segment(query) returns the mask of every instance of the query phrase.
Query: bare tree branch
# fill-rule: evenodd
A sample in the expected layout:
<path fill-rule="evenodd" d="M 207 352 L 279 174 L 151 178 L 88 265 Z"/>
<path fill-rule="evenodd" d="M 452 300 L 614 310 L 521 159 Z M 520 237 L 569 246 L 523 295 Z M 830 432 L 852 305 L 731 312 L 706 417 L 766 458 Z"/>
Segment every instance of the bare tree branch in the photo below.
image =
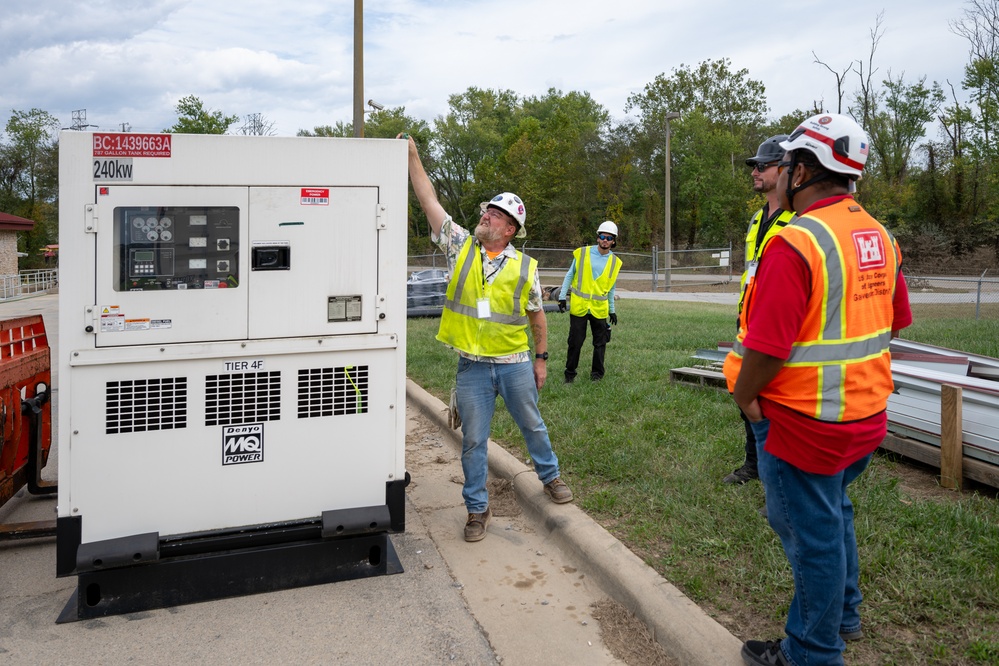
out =
<path fill-rule="evenodd" d="M 835 70 L 826 63 L 819 59 L 815 51 L 812 51 L 815 63 L 824 66 L 827 70 L 833 74 L 836 79 L 837 89 L 837 113 L 842 113 L 843 91 L 843 85 L 846 75 L 852 70 L 852 64 L 847 66 L 841 73 Z"/>

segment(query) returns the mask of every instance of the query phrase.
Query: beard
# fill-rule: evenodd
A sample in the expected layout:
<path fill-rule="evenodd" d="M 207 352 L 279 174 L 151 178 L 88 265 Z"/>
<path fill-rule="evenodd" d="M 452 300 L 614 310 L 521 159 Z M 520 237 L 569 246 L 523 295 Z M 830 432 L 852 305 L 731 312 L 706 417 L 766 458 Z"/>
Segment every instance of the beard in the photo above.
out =
<path fill-rule="evenodd" d="M 489 226 L 485 226 L 480 222 L 476 227 L 474 231 L 474 236 L 482 243 L 500 241 L 503 237 L 503 232 L 499 229 L 491 225 Z"/>
<path fill-rule="evenodd" d="M 753 190 L 759 193 L 767 193 L 775 189 L 776 183 L 769 183 L 766 181 L 762 181 L 757 185 L 754 181 Z"/>

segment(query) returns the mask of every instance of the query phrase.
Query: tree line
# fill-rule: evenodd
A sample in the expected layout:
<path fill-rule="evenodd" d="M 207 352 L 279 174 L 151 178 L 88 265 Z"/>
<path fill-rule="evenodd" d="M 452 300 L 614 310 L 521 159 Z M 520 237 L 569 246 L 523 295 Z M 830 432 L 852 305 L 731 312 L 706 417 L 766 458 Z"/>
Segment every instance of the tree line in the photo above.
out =
<path fill-rule="evenodd" d="M 527 203 L 530 243 L 566 247 L 590 241 L 599 223 L 608 218 L 619 224 L 621 246 L 642 251 L 664 246 L 665 205 L 671 206 L 671 244 L 676 249 L 742 245 L 748 219 L 765 201 L 752 191 L 746 160 L 767 137 L 792 131 L 807 116 L 826 111 L 848 113 L 860 122 L 871 137 L 871 152 L 856 197 L 898 237 L 911 267 L 958 261 L 984 249 L 993 262 L 999 259 L 999 14 L 999 0 L 968 0 L 962 15 L 950 25 L 969 44 L 969 57 L 959 82 L 929 82 L 884 68 L 877 61 L 877 47 L 884 29 L 879 15 L 865 57 L 834 66 L 814 53 L 815 63 L 837 79 L 837 99 L 813 101 L 776 119 L 768 117 L 765 86 L 725 58 L 674 67 L 628 98 L 625 110 L 632 117 L 618 122 L 586 92 L 551 89 L 541 96 L 521 96 L 512 90 L 473 88 L 449 96 L 447 112 L 430 122 L 408 116 L 402 107 L 373 111 L 364 125 L 365 137 L 390 138 L 404 131 L 414 136 L 445 209 L 463 226 L 476 223 L 479 203 L 504 190 L 516 191 Z M 37 220 L 39 224 L 21 249 L 29 252 L 56 240 L 57 120 L 35 108 L 27 112 L 14 111 L 0 140 L 0 210 Z M 178 122 L 165 132 L 228 133 L 239 117 L 208 109 L 192 94 L 177 103 Z M 411 252 L 428 250 L 428 227 L 417 205 L 410 209 Z M 340 122 L 297 132 L 301 136 L 353 137 L 352 124 Z M 670 202 L 665 197 L 667 121 L 670 133 Z M 253 128 L 265 127 L 272 134 L 272 124 L 257 116 Z"/>

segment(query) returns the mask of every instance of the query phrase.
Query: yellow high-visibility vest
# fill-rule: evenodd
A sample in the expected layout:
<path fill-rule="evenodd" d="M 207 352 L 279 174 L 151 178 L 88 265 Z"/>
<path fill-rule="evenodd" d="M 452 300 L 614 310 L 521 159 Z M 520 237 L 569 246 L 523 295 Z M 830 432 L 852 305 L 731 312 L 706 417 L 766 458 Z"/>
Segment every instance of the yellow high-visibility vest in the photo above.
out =
<path fill-rule="evenodd" d="M 767 242 L 789 223 L 794 219 L 795 215 L 794 211 L 782 211 L 767 230 L 762 239 L 757 238 L 763 222 L 762 215 L 764 209 L 760 208 L 753 217 L 748 228 L 745 240 L 745 269 L 741 277 L 740 290 L 739 312 L 741 312 L 747 285 L 755 276 L 755 271 Z"/>
<path fill-rule="evenodd" d="M 459 254 L 448 286 L 437 339 L 454 348 L 475 356 L 498 357 L 529 350 L 526 309 L 538 262 L 518 251 L 515 258 L 509 258 L 490 284 L 485 283 L 480 245 L 469 235 Z M 487 297 L 489 304 L 489 317 L 480 317 L 479 301 Z"/>
<path fill-rule="evenodd" d="M 608 294 L 615 284 L 622 265 L 621 260 L 612 252 L 602 273 L 594 280 L 590 263 L 590 256 L 591 246 L 585 246 L 577 249 L 573 252 L 576 268 L 575 281 L 569 286 L 572 297 L 570 301 L 570 314 L 577 316 L 584 316 L 589 312 L 597 319 L 606 319 L 609 315 L 609 307 Z"/>

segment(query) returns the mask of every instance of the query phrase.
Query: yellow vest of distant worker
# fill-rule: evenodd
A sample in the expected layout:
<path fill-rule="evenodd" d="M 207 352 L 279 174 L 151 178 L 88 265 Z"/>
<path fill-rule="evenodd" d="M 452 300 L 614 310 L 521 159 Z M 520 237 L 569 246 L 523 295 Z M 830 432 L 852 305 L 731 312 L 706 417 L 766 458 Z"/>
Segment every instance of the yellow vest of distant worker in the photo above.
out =
<path fill-rule="evenodd" d="M 591 246 L 585 246 L 574 250 L 573 255 L 575 260 L 576 270 L 575 278 L 570 286 L 570 292 L 573 296 L 570 300 L 570 314 L 576 316 L 585 316 L 588 312 L 598 319 L 607 319 L 609 315 L 609 307 L 608 294 L 615 284 L 619 272 L 623 264 L 612 252 L 601 275 L 594 279 L 590 258 Z"/>
<path fill-rule="evenodd" d="M 762 208 L 755 213 L 750 223 L 745 240 L 745 269 L 741 278 L 739 311 L 741 311 L 747 285 L 755 276 L 755 269 L 765 246 L 773 236 L 777 235 L 795 216 L 794 211 L 782 211 L 775 221 L 768 228 L 763 238 L 759 240 L 759 232 L 764 221 L 762 217 L 763 210 Z"/>
<path fill-rule="evenodd" d="M 893 302 L 896 279 L 901 264 L 901 253 L 892 235 L 851 198 L 801 216 L 779 234 L 807 263 L 811 280 L 805 317 L 789 357 L 777 375 L 759 394 L 811 418 L 829 422 L 844 422 L 867 418 L 885 409 L 888 396 L 893 389 L 889 348 L 893 319 Z M 740 333 L 723 367 L 729 390 L 733 390 L 740 371 L 745 350 L 742 344 L 748 327 L 752 326 L 754 283 L 747 290 L 745 307 L 740 316 Z"/>
<path fill-rule="evenodd" d="M 490 284 L 485 283 L 481 247 L 470 235 L 459 253 L 448 288 L 437 339 L 454 348 L 472 355 L 490 357 L 504 356 L 529 350 L 526 309 L 537 266 L 537 260 L 516 251 L 516 258 L 509 258 Z M 480 317 L 479 301 L 486 297 L 489 303 L 489 317 Z"/>

